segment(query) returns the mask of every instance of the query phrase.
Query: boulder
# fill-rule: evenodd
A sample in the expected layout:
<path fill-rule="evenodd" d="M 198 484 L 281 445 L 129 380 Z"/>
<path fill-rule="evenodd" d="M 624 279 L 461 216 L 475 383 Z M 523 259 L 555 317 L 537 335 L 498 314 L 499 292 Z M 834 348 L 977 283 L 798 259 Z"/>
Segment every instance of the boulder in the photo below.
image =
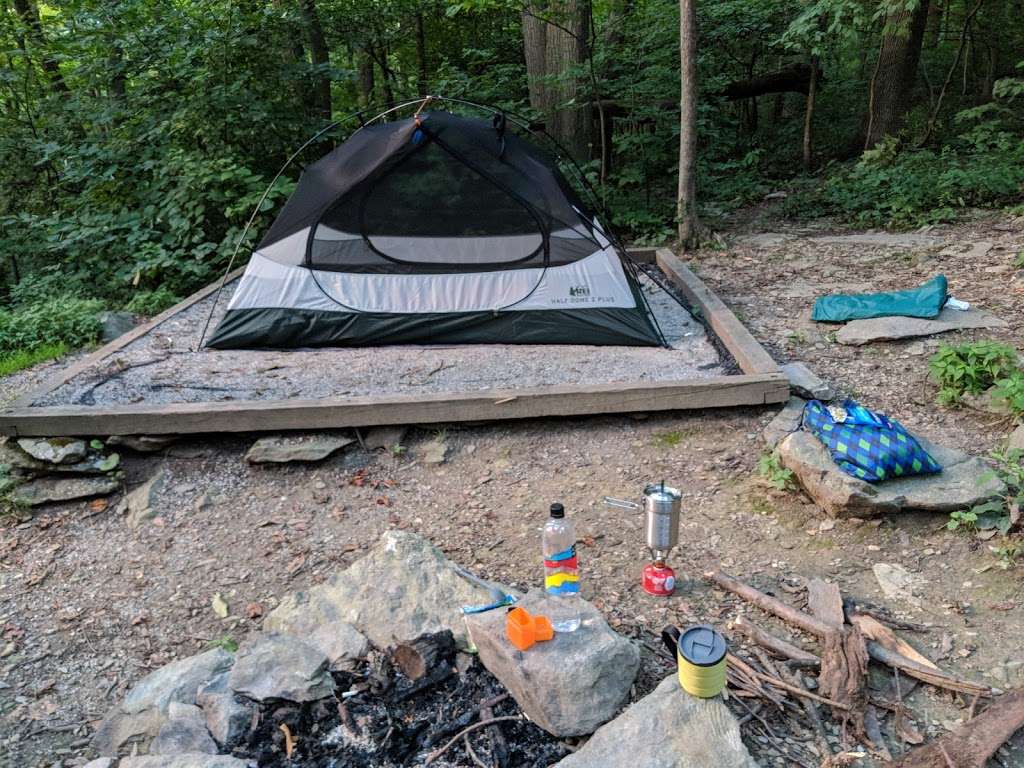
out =
<path fill-rule="evenodd" d="M 179 435 L 116 435 L 108 438 L 106 442 L 108 446 L 122 446 L 134 451 L 142 453 L 150 453 L 162 450 L 179 440 Z"/>
<path fill-rule="evenodd" d="M 598 730 L 579 750 L 555 764 L 554 768 L 682 768 L 758 768 L 742 742 L 738 722 L 720 698 L 700 699 L 685 694 L 674 674 L 661 682 L 655 690 L 629 707 L 623 714 Z"/>
<path fill-rule="evenodd" d="M 366 656 L 370 649 L 370 644 L 366 637 L 350 623 L 334 619 L 325 620 L 320 615 L 301 612 L 273 612 L 264 622 L 264 630 L 279 632 L 297 637 L 326 655 L 330 662 L 331 670 L 338 670 L 350 667 L 351 663 Z"/>
<path fill-rule="evenodd" d="M 762 438 L 768 448 L 773 448 L 784 438 L 799 429 L 802 422 L 803 411 L 806 404 L 805 400 L 792 396 L 784 407 L 762 431 Z"/>
<path fill-rule="evenodd" d="M 114 340 L 134 329 L 137 324 L 137 316 L 131 312 L 123 311 L 106 311 L 99 314 L 99 320 L 101 324 L 101 342 L 109 342 Z"/>
<path fill-rule="evenodd" d="M 198 706 L 202 709 L 206 727 L 213 738 L 223 750 L 229 751 L 246 737 L 250 730 L 256 706 L 251 700 L 236 696 L 228 686 L 229 674 L 223 673 L 199 689 L 196 698 Z"/>
<path fill-rule="evenodd" d="M 137 749 L 144 752 L 148 751 L 149 745 L 159 732 L 167 717 L 154 708 L 146 709 L 132 713 L 127 713 L 120 707 L 114 707 L 108 712 L 93 735 L 90 745 L 101 756 L 114 756 Z"/>
<path fill-rule="evenodd" d="M 52 464 L 68 464 L 83 460 L 88 452 L 88 445 L 84 440 L 73 438 L 37 438 L 32 437 L 17 439 L 18 446 L 35 459 Z"/>
<path fill-rule="evenodd" d="M 384 449 L 390 451 L 394 451 L 395 447 L 401 445 L 407 430 L 405 426 L 383 426 L 370 429 L 365 435 L 363 441 L 364 446 L 369 450 L 373 450 Z"/>
<path fill-rule="evenodd" d="M 460 609 L 464 605 L 487 604 L 495 600 L 491 592 L 460 575 L 456 566 L 447 560 L 441 552 L 419 535 L 406 531 L 390 530 L 384 533 L 378 545 L 348 568 L 335 574 L 321 585 L 287 596 L 265 620 L 265 627 L 318 626 L 340 621 L 350 623 L 366 636 L 373 645 L 384 648 L 397 642 L 416 638 L 423 634 L 451 630 L 460 649 L 469 648 L 469 638 Z"/>
<path fill-rule="evenodd" d="M 142 484 L 127 494 L 122 504 L 124 510 L 127 514 L 127 524 L 133 529 L 138 527 L 144 522 L 157 516 L 155 508 L 159 494 L 163 491 L 166 481 L 165 471 L 161 468 L 155 474 Z"/>
<path fill-rule="evenodd" d="M 1009 435 L 1007 445 L 1008 450 L 1019 450 L 1024 451 L 1024 425 L 1020 425 Z"/>
<path fill-rule="evenodd" d="M 173 662 L 149 674 L 132 687 L 121 706 L 122 711 L 131 714 L 154 708 L 164 715 L 172 701 L 194 705 L 199 688 L 231 668 L 235 660 L 235 656 L 220 648 L 216 648 L 200 654 Z"/>
<path fill-rule="evenodd" d="M 326 434 L 288 435 L 279 435 L 264 437 L 256 441 L 246 454 L 246 460 L 253 464 L 269 463 L 312 462 L 320 461 L 354 442 L 353 438 L 340 435 Z"/>
<path fill-rule="evenodd" d="M 125 758 L 120 761 L 117 768 L 255 768 L 255 761 L 251 762 L 228 756 L 194 753 L 169 756 L 146 756 Z"/>
<path fill-rule="evenodd" d="M 16 487 L 9 496 L 10 500 L 17 505 L 36 506 L 48 503 L 82 499 L 111 494 L 120 488 L 120 479 L 104 476 L 93 477 L 40 477 Z"/>
<path fill-rule="evenodd" d="M 103 474 L 116 468 L 119 463 L 119 455 L 113 454 L 109 457 L 98 454 L 91 454 L 79 461 L 66 464 L 54 464 L 34 458 L 10 441 L 2 441 L 0 445 L 0 464 L 4 464 L 31 475 L 66 474 Z"/>
<path fill-rule="evenodd" d="M 281 699 L 298 703 L 314 701 L 331 696 L 336 686 L 328 671 L 329 661 L 325 655 L 310 645 L 292 636 L 276 633 L 254 636 L 241 646 L 228 680 L 228 687 L 235 693 L 260 702 L 270 699 Z"/>
<path fill-rule="evenodd" d="M 789 379 L 791 392 L 796 396 L 806 399 L 815 399 L 826 402 L 832 400 L 835 395 L 831 386 L 815 374 L 803 362 L 794 362 L 781 366 L 781 370 Z"/>
<path fill-rule="evenodd" d="M 636 644 L 612 631 L 596 608 L 579 598 L 581 625 L 575 632 L 557 633 L 552 640 L 538 643 L 524 652 L 515 648 L 505 635 L 506 612 L 498 610 L 468 615 L 466 621 L 471 637 L 479 652 L 480 661 L 505 686 L 532 722 L 559 738 L 589 734 L 613 717 L 626 702 L 639 667 L 640 656 Z M 528 593 L 518 604 L 534 615 L 549 615 L 552 598 L 538 590 Z"/>
<path fill-rule="evenodd" d="M 214 755 L 218 753 L 218 747 L 207 728 L 203 712 L 197 706 L 172 701 L 168 708 L 167 720 L 163 723 L 156 737 L 150 747 L 150 754 L 159 755 L 172 755 L 198 753 Z"/>
<path fill-rule="evenodd" d="M 982 460 L 957 450 L 938 445 L 918 437 L 919 442 L 943 467 L 942 473 L 893 479 L 877 484 L 870 484 L 849 475 L 837 466 L 822 443 L 809 432 L 798 431 L 783 439 L 777 447 L 781 465 L 791 470 L 801 485 L 814 502 L 832 517 L 853 517 L 868 518 L 908 510 L 944 513 L 965 509 L 1005 492 L 1005 485 L 996 477 L 981 483 L 981 478 L 989 473 L 989 468 Z"/>
<path fill-rule="evenodd" d="M 988 312 L 977 308 L 964 311 L 944 308 L 936 318 L 929 319 L 894 316 L 855 320 L 846 324 L 836 333 L 836 341 L 842 344 L 859 346 L 876 341 L 890 340 L 932 335 L 955 330 L 985 328 L 1006 328 L 1008 323 Z"/>

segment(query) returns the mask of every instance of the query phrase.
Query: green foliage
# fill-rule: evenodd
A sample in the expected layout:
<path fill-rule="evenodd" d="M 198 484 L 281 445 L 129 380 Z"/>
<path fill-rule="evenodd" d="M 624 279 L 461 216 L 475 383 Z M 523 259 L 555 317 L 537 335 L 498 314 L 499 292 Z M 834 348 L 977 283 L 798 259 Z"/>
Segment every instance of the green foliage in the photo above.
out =
<path fill-rule="evenodd" d="M 981 394 L 998 380 L 1014 371 L 1018 366 L 1018 353 L 1012 346 L 993 341 L 987 340 L 954 346 L 943 344 L 929 362 L 929 369 L 940 388 L 938 397 L 940 404 L 949 405 L 958 403 L 964 394 Z"/>
<path fill-rule="evenodd" d="M 757 466 L 758 473 L 769 485 L 778 490 L 788 490 L 794 487 L 793 472 L 781 465 L 777 452 L 773 451 L 764 454 L 760 457 Z"/>
<path fill-rule="evenodd" d="M 208 649 L 220 648 L 230 653 L 236 653 L 239 647 L 239 643 L 231 635 L 225 635 L 210 642 Z"/>
<path fill-rule="evenodd" d="M 684 437 L 683 432 L 676 430 L 666 431 L 657 433 L 653 436 L 652 440 L 655 445 L 662 448 L 671 449 L 679 446 L 683 441 Z"/>
<path fill-rule="evenodd" d="M 0 354 L 6 355 L 47 346 L 64 344 L 68 348 L 76 348 L 96 343 L 102 328 L 99 317 L 104 304 L 99 300 L 70 297 L 57 297 L 34 304 L 24 305 L 11 310 L 0 309 Z"/>
<path fill-rule="evenodd" d="M 998 478 L 1005 484 L 1006 490 L 1002 495 L 979 504 L 966 511 L 951 513 L 947 526 L 948 530 L 991 531 L 1005 538 L 1020 524 L 1021 509 L 1024 504 L 1024 451 L 1015 449 L 1002 452 L 998 451 L 991 453 L 995 468 L 979 477 L 979 485 L 986 486 Z M 1002 561 L 1003 567 L 1008 567 L 1022 551 L 1022 543 L 1009 541 L 992 549 Z"/>
<path fill-rule="evenodd" d="M 181 297 L 175 294 L 166 286 L 162 286 L 153 290 L 142 291 L 134 295 L 124 308 L 128 311 L 145 316 L 154 316 L 160 313 L 181 301 Z"/>
<path fill-rule="evenodd" d="M 996 400 L 1000 400 L 1004 402 L 1007 409 L 1013 416 L 1018 417 L 1024 415 L 1024 370 L 1018 369 L 1010 372 L 1008 376 L 996 380 L 993 394 Z"/>
<path fill-rule="evenodd" d="M 67 345 L 62 342 L 51 344 L 45 344 L 31 349 L 15 351 L 0 357 L 0 377 L 6 376 L 17 371 L 34 366 L 39 363 L 58 358 L 64 355 L 67 350 Z"/>

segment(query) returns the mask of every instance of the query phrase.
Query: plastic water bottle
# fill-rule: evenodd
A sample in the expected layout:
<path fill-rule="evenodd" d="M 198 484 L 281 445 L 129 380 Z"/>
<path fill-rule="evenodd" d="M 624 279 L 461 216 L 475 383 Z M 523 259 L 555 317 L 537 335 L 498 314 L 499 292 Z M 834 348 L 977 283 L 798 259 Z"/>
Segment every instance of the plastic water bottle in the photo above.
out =
<path fill-rule="evenodd" d="M 545 591 L 556 599 L 551 601 L 549 618 L 556 632 L 573 632 L 580 626 L 578 564 L 575 545 L 576 537 L 573 523 L 565 517 L 563 504 L 555 503 L 550 506 L 550 518 L 544 527 L 542 535 L 542 546 L 545 568 Z"/>

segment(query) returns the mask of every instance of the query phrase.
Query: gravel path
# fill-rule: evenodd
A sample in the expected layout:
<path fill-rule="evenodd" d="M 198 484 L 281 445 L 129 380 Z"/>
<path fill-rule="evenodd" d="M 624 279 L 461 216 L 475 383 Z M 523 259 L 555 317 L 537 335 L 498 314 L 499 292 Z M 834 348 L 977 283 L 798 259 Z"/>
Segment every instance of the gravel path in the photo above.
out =
<path fill-rule="evenodd" d="M 640 280 L 660 326 L 672 348 L 511 345 L 395 346 L 378 348 L 275 350 L 193 350 L 214 297 L 206 299 L 136 340 L 115 355 L 39 400 L 36 405 L 121 405 L 145 401 L 151 404 L 235 400 L 319 399 L 328 397 L 471 392 L 495 389 L 518 389 L 565 384 L 598 384 L 631 381 L 674 381 L 724 375 L 728 371 L 701 323 L 643 274 Z M 229 302 L 233 286 L 228 286 L 219 299 L 211 329 Z"/>

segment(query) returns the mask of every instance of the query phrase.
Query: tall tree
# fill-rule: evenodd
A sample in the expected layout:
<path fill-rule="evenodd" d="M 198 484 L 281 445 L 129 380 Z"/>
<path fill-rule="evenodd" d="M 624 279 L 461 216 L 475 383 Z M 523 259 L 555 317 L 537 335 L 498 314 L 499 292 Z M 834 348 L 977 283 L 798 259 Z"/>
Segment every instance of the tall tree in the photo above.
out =
<path fill-rule="evenodd" d="M 312 62 L 314 69 L 314 91 L 317 110 L 324 118 L 330 120 L 332 113 L 332 107 L 329 50 L 314 0 L 301 0 L 301 9 L 308 35 Z"/>
<path fill-rule="evenodd" d="M 39 64 L 47 75 L 54 91 L 60 93 L 69 93 L 69 88 L 65 82 L 58 63 L 49 50 L 43 30 L 38 7 L 35 0 L 14 0 L 14 8 L 26 27 L 29 39 L 38 50 L 41 57 Z"/>
<path fill-rule="evenodd" d="M 912 92 L 916 79 L 925 29 L 928 17 L 929 0 L 917 0 L 913 4 L 896 0 L 888 0 L 890 9 L 886 16 L 880 52 L 870 84 L 867 120 L 864 148 L 871 149 L 885 136 L 896 134 L 900 129 L 911 106 Z"/>
<path fill-rule="evenodd" d="M 698 90 L 697 53 L 697 39 L 698 33 L 695 0 L 680 0 L 680 131 L 677 206 L 678 237 L 684 250 L 691 250 L 699 245 L 701 228 L 696 203 L 697 106 Z"/>
<path fill-rule="evenodd" d="M 576 158 L 584 160 L 589 157 L 592 128 L 591 110 L 586 95 L 585 79 L 579 72 L 588 64 L 589 51 L 588 38 L 590 14 L 589 0 L 553 0 L 543 8 L 535 3 L 527 5 L 523 12 L 523 37 L 531 106 L 545 114 L 548 132 Z"/>
<path fill-rule="evenodd" d="M 422 12 L 417 12 L 415 16 L 416 46 L 415 45 L 417 73 L 417 88 L 419 96 L 426 96 L 428 92 L 428 74 L 427 45 L 424 20 Z"/>

